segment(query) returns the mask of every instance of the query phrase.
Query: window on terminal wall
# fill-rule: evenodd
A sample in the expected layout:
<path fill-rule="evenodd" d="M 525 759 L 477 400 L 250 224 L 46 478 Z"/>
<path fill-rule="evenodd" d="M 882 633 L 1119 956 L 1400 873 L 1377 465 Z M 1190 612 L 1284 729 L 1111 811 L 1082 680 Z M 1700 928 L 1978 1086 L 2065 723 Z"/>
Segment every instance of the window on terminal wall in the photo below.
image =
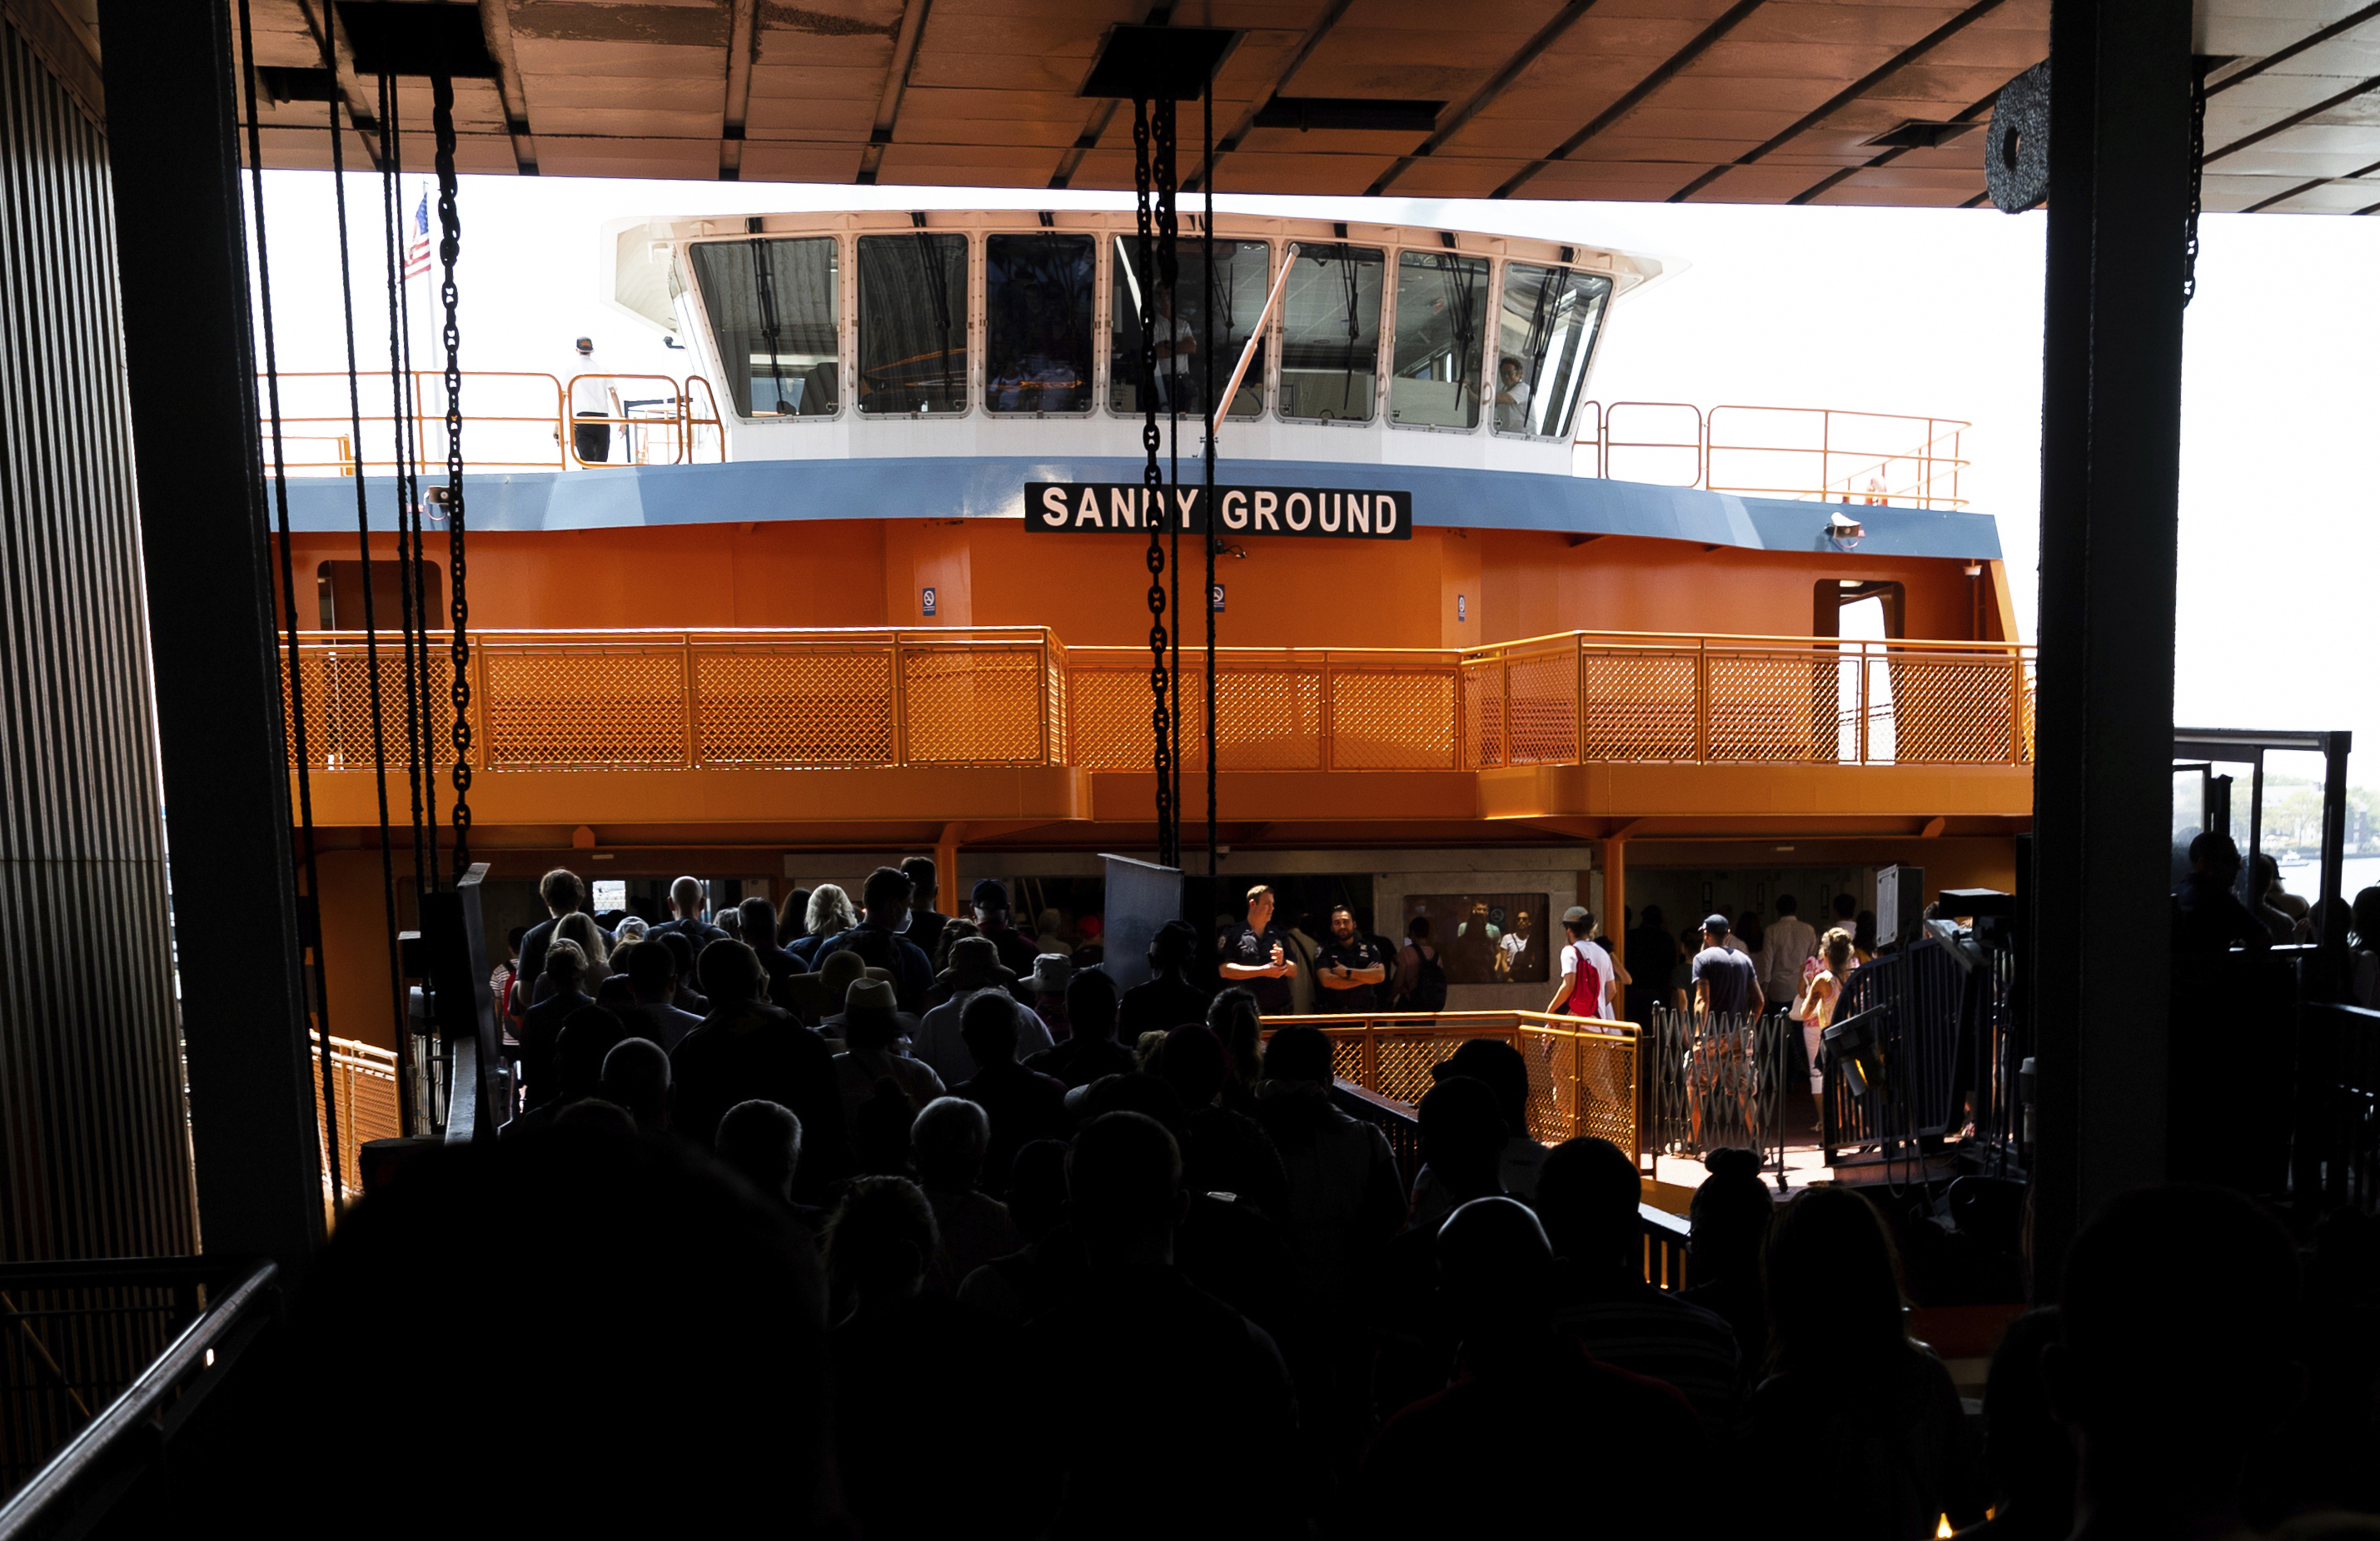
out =
<path fill-rule="evenodd" d="M 1086 413 L 1091 408 L 1096 252 L 1091 236 L 1048 232 L 993 235 L 986 237 L 986 409 L 1002 414 Z"/>
<path fill-rule="evenodd" d="M 359 561 L 326 561 L 318 565 L 319 625 L 325 630 L 362 631 L 366 626 L 366 564 Z M 370 622 L 376 630 L 394 635 L 399 631 L 405 613 L 401 583 L 404 564 L 395 560 L 374 560 L 370 564 Z M 419 564 L 422 613 L 433 630 L 448 625 L 442 568 L 425 560 Z"/>
<path fill-rule="evenodd" d="M 956 414 L 967 406 L 968 325 L 967 243 L 965 236 L 917 231 L 901 235 L 861 237 L 858 241 L 858 408 L 866 414 Z"/>
<path fill-rule="evenodd" d="M 736 413 L 745 418 L 832 416 L 838 405 L 840 288 L 838 240 L 832 237 L 708 242 L 691 248 L 692 263 Z"/>

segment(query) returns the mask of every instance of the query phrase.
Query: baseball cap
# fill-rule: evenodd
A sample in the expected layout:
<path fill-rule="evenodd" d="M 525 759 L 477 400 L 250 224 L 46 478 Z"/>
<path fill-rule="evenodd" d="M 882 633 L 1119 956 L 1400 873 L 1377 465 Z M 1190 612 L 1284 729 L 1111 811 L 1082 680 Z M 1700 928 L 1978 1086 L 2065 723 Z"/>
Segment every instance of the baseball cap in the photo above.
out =
<path fill-rule="evenodd" d="M 1730 923 L 1724 915 L 1713 914 L 1706 916 L 1702 925 L 1702 929 L 1717 934 L 1726 934 L 1730 928 Z"/>
<path fill-rule="evenodd" d="M 1565 924 L 1576 925 L 1585 923 L 1589 917 L 1589 912 L 1584 905 L 1572 904 L 1562 913 L 1561 919 Z"/>
<path fill-rule="evenodd" d="M 977 882 L 971 893 L 971 902 L 979 906 L 985 905 L 1003 909 L 1008 908 L 1009 897 L 1004 885 L 997 880 L 986 879 Z"/>

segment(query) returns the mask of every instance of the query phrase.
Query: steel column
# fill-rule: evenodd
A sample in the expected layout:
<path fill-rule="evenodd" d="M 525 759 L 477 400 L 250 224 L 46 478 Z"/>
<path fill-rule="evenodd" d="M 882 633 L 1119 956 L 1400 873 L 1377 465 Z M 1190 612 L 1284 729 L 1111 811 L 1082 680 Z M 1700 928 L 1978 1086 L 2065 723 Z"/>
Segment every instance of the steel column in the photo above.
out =
<path fill-rule="evenodd" d="M 260 452 L 228 7 L 102 0 L 101 16 L 119 245 L 118 257 L 173 886 L 200 1227 L 208 1252 L 269 1256 L 298 1280 L 323 1231 L 323 1207 L 290 847 L 292 824 Z"/>
<path fill-rule="evenodd" d="M 2040 1163 L 2035 1195 L 2035 1293 L 2053 1300 L 2064 1255 L 2077 1229 L 2112 1195 L 2166 1173 L 2168 1132 L 2168 810 L 2172 715 L 2184 228 L 2190 191 L 2191 8 L 2167 0 L 2057 0 L 2052 15 L 2052 97 L 2042 456 L 2040 636 L 2035 805 L 2034 1018 L 2038 1025 Z M 2111 927 L 2124 933 L 2122 966 L 2110 966 Z"/>

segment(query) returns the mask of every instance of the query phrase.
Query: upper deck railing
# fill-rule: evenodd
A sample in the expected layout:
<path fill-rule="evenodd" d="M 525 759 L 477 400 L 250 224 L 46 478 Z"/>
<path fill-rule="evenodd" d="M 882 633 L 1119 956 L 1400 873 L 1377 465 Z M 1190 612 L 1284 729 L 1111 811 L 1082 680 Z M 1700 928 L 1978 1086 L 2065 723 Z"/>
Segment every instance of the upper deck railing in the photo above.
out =
<path fill-rule="evenodd" d="M 2031 762 L 2034 649 L 1991 643 L 1572 633 L 1468 649 L 1220 649 L 1216 682 L 1220 769 L 1236 771 L 1471 770 L 1525 765 L 1612 762 L 2009 765 Z M 474 636 L 471 697 L 479 770 L 562 771 L 1068 765 L 1105 771 L 1146 770 L 1151 762 L 1147 652 L 1131 648 L 1068 648 L 1046 627 L 931 629 L 484 632 Z M 300 635 L 309 750 L 316 770 L 370 768 L 372 729 L 361 635 L 315 632 Z M 1204 769 L 1203 659 L 1182 654 L 1184 770 Z M 381 641 L 384 739 L 400 765 L 406 745 L 400 646 Z M 446 700 L 450 667 L 444 649 L 432 650 L 431 698 Z"/>
<path fill-rule="evenodd" d="M 1758 496 L 1947 509 L 1967 506 L 1960 492 L 1963 420 L 1834 409 L 1633 402 L 1603 403 L 1581 402 L 1574 444 L 1582 472 L 1596 477 Z M 570 470 L 624 465 L 670 465 L 723 461 L 727 455 L 719 406 L 709 380 L 700 375 L 586 374 L 565 378 L 540 372 L 467 371 L 463 378 L 465 467 L 469 471 Z M 351 416 L 343 372 L 282 372 L 282 463 L 291 477 L 392 474 L 397 463 L 396 423 L 407 424 L 408 455 L 432 481 L 443 476 L 447 446 L 443 376 L 425 370 L 409 376 L 401 414 L 383 376 L 362 379 L 359 414 Z M 587 455 L 578 429 L 609 430 L 601 458 Z M 265 469 L 273 468 L 270 423 L 260 423 Z M 609 411 L 578 410 L 571 403 L 601 397 Z"/>

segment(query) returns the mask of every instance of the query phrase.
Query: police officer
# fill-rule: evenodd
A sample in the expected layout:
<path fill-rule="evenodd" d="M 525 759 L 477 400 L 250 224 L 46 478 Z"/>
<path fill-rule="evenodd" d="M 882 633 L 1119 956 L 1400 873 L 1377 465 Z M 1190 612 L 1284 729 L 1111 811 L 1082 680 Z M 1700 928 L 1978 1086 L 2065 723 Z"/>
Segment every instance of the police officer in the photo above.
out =
<path fill-rule="evenodd" d="M 1229 930 L 1221 937 L 1220 973 L 1227 984 L 1243 985 L 1254 993 L 1261 1012 L 1267 1015 L 1287 1014 L 1293 1009 L 1290 982 L 1298 970 L 1284 930 L 1272 923 L 1277 902 L 1272 889 L 1261 883 L 1248 891 L 1246 922 Z"/>
<path fill-rule="evenodd" d="M 1375 941 L 1358 929 L 1352 909 L 1342 904 L 1330 912 L 1330 938 L 1321 946 L 1316 960 L 1316 982 L 1321 991 L 1316 1006 L 1319 1012 L 1352 1014 L 1370 1013 L 1379 1008 L 1380 989 L 1387 977 L 1386 956 Z"/>

